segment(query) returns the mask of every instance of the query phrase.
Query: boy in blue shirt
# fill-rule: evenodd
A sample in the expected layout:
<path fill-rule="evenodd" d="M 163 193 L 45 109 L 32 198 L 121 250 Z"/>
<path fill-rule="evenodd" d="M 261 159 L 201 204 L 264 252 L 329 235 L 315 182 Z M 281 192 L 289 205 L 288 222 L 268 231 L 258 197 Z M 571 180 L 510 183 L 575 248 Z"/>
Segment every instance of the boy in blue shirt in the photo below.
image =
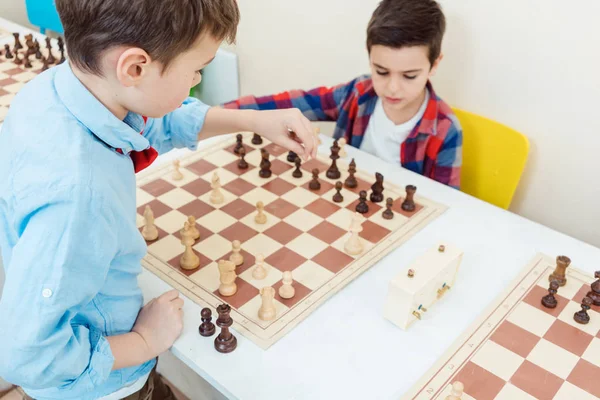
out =
<path fill-rule="evenodd" d="M 69 62 L 47 70 L 23 88 L 13 100 L 0 136 L 0 247 L 6 271 L 6 281 L 0 308 L 0 376 L 22 387 L 28 396 L 38 399 L 120 399 L 131 395 L 149 399 L 150 375 L 159 354 L 169 349 L 181 332 L 183 300 L 173 290 L 143 306 L 142 293 L 136 282 L 147 247 L 136 226 L 135 173 L 149 165 L 158 155 L 174 148 L 195 148 L 198 140 L 216 135 L 251 130 L 307 158 L 316 154 L 316 144 L 307 119 L 297 110 L 259 112 L 211 108 L 186 95 L 201 80 L 201 70 L 213 59 L 222 40 L 234 41 L 239 15 L 236 0 L 128 0 L 55 0 L 64 27 Z M 299 143 L 288 136 L 292 129 L 300 139 Z M 165 395 L 155 388 L 154 399 Z"/>

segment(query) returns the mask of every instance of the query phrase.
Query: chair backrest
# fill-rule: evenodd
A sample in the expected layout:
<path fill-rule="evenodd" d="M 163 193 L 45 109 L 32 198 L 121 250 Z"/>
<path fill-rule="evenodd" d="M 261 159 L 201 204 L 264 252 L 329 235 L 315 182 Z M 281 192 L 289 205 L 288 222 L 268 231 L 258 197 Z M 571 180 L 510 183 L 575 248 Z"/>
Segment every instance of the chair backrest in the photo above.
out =
<path fill-rule="evenodd" d="M 63 27 L 56 9 L 54 0 L 25 0 L 28 17 L 31 24 L 40 27 L 40 31 L 44 34 L 47 28 L 62 35 L 64 31 Z"/>
<path fill-rule="evenodd" d="M 504 209 L 509 208 L 527 161 L 529 150 L 529 142 L 527 137 L 513 129 L 481 116 L 458 109 L 453 109 L 459 120 L 463 130 L 463 164 L 461 170 L 461 190 L 466 193 Z"/>

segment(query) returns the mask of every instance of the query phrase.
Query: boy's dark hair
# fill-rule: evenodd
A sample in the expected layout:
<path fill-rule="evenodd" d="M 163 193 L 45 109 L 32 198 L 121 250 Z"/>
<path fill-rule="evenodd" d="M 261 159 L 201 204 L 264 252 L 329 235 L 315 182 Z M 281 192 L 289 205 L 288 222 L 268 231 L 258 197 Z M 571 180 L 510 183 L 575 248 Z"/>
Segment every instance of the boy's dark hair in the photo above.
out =
<path fill-rule="evenodd" d="M 112 47 L 122 45 L 139 47 L 144 50 L 154 59 L 162 63 L 165 69 L 173 59 L 193 46 L 201 34 L 209 33 L 217 39 L 234 42 L 240 17 L 237 0 L 56 0 L 56 6 L 65 31 L 64 35 L 70 61 L 79 68 L 94 74 L 101 75 L 100 55 L 103 51 Z"/>
<path fill-rule="evenodd" d="M 373 45 L 382 45 L 387 47 L 396 48 L 424 45 L 429 47 L 429 60 L 432 66 L 441 53 L 441 47 L 446 25 L 445 17 L 439 4 L 434 0 L 382 0 L 374 12 L 367 28 L 367 46 L 369 53 Z"/>

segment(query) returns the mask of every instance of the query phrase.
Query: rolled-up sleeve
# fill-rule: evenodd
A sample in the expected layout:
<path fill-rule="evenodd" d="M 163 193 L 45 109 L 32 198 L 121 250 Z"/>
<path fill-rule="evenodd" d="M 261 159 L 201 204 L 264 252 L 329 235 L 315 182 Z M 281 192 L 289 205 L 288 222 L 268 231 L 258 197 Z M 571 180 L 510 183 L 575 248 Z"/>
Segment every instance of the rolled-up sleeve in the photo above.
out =
<path fill-rule="evenodd" d="M 77 320 L 77 312 L 91 303 L 104 284 L 111 262 L 118 250 L 116 236 L 111 230 L 117 225 L 111 207 L 85 187 L 74 186 L 55 190 L 44 196 L 32 196 L 16 200 L 18 212 L 12 222 L 19 237 L 8 261 L 5 288 L 0 305 L 0 376 L 12 383 L 32 389 L 60 388 L 83 392 L 91 390 L 106 381 L 112 369 L 114 359 L 108 342 L 101 332 L 104 327 L 94 327 Z"/>
<path fill-rule="evenodd" d="M 175 148 L 188 148 L 194 151 L 197 147 L 198 135 L 204 124 L 205 118 L 210 107 L 199 100 L 190 96 L 182 105 L 181 107 L 161 118 L 149 118 L 144 129 L 144 135 L 148 140 L 153 148 L 157 150 L 159 154 L 165 153 Z"/>

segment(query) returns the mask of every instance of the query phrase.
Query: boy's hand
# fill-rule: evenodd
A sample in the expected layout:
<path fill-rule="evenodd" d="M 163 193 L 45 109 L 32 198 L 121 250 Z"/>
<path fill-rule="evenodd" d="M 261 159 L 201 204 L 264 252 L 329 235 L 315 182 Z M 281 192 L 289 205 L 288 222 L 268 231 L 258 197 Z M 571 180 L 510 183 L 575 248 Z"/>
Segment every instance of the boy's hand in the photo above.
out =
<path fill-rule="evenodd" d="M 152 357 L 155 357 L 169 349 L 182 332 L 183 324 L 183 312 L 182 308 L 184 303 L 177 290 L 171 290 L 152 300 L 141 309 L 132 331 L 138 333 L 144 340 Z"/>
<path fill-rule="evenodd" d="M 316 157 L 318 147 L 314 132 L 309 120 L 297 109 L 289 109 L 260 111 L 255 113 L 254 118 L 253 131 L 280 146 L 293 151 L 306 161 L 310 158 Z M 290 131 L 294 131 L 295 135 L 291 134 Z"/>

